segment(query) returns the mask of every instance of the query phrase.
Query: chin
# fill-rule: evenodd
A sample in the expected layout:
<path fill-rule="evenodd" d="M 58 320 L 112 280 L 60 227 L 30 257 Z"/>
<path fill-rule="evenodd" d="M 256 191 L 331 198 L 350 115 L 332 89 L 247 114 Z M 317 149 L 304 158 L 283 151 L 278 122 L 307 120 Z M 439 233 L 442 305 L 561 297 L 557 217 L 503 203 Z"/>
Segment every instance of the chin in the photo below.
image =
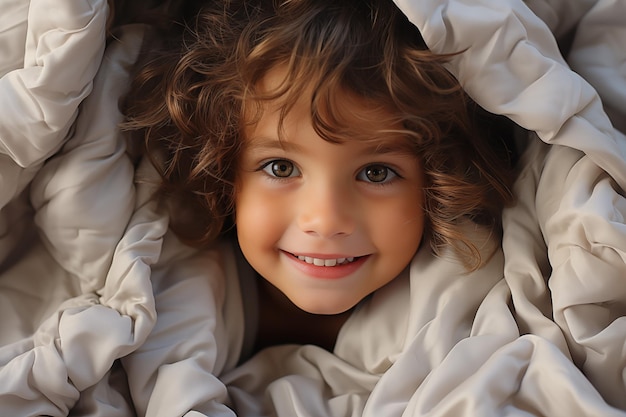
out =
<path fill-rule="evenodd" d="M 353 304 L 349 303 L 339 303 L 335 304 L 326 302 L 327 303 L 320 303 L 310 302 L 310 300 L 300 303 L 295 301 L 293 301 L 296 306 L 302 310 L 308 313 L 318 315 L 336 315 L 344 313 L 354 307 L 356 303 Z"/>

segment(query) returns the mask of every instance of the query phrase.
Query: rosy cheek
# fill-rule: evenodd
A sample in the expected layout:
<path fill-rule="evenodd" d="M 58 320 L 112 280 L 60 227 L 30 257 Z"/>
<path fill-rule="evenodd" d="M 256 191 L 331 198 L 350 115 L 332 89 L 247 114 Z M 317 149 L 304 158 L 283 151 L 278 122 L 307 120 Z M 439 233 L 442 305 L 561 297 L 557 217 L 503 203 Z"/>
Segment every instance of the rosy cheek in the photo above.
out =
<path fill-rule="evenodd" d="M 237 206 L 237 227 L 241 234 L 254 240 L 261 240 L 266 236 L 271 239 L 274 238 L 276 234 L 280 233 L 279 229 L 281 224 L 284 220 L 284 202 L 276 198 L 272 198 L 271 194 L 258 189 L 245 189 L 236 202 Z"/>
<path fill-rule="evenodd" d="M 424 214 L 422 208 L 422 203 L 421 199 L 411 199 L 396 207 L 392 212 L 397 214 L 392 219 L 394 225 L 386 230 L 387 238 L 399 245 L 402 252 L 412 252 L 417 249 L 422 239 L 424 224 Z"/>

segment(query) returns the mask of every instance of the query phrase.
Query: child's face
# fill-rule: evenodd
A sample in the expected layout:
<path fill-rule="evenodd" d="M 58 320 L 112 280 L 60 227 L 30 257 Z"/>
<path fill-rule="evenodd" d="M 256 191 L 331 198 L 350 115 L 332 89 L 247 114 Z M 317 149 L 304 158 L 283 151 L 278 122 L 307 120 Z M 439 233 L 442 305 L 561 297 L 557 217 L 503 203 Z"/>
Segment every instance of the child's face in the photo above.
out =
<path fill-rule="evenodd" d="M 386 134 L 374 143 L 348 137 L 340 144 L 328 143 L 314 132 L 310 117 L 309 97 L 303 97 L 285 118 L 283 141 L 278 141 L 279 103 L 268 103 L 258 123 L 245 130 L 246 141 L 240 162 L 235 203 L 238 240 L 244 255 L 253 268 L 288 297 L 299 308 L 314 314 L 338 314 L 351 308 L 368 295 L 391 281 L 406 267 L 417 250 L 423 234 L 423 175 L 418 157 L 397 145 L 407 140 L 398 134 Z M 373 132 L 382 128 L 394 129 L 399 126 L 381 126 L 380 120 L 388 119 L 384 110 L 367 108 L 362 100 L 345 94 L 346 115 L 364 132 Z M 269 89 L 281 81 L 280 72 L 272 69 L 262 84 Z M 384 152 L 377 151 L 376 145 L 387 145 Z"/>

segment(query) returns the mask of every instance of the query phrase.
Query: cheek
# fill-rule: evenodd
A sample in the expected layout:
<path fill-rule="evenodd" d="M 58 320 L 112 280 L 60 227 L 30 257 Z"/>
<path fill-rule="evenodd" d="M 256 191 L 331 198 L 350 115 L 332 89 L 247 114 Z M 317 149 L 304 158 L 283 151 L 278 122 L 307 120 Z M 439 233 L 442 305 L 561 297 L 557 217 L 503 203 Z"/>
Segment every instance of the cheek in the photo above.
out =
<path fill-rule="evenodd" d="M 279 239 L 283 232 L 285 219 L 285 208 L 281 201 L 271 197 L 267 192 L 261 190 L 260 187 L 244 187 L 236 194 L 235 203 L 235 222 L 239 239 L 242 246 L 247 246 L 250 244 L 257 246 L 273 245 Z"/>
<path fill-rule="evenodd" d="M 386 215 L 382 216 L 379 214 L 375 219 L 374 223 L 379 245 L 387 249 L 388 253 L 397 261 L 408 262 L 416 252 L 422 240 L 425 216 L 423 210 L 421 198 L 411 198 L 407 199 L 402 199 L 383 211 Z"/>

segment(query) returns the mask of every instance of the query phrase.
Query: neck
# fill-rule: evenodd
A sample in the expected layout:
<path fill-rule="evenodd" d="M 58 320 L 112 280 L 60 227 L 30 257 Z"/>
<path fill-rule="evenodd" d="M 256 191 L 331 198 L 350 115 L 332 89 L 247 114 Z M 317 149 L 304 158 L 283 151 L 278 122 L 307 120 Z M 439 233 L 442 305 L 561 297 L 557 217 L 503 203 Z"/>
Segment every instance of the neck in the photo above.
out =
<path fill-rule="evenodd" d="M 336 315 L 319 315 L 306 312 L 295 305 L 279 290 L 263 278 L 259 278 L 259 325 L 255 345 L 256 351 L 269 346 L 284 344 L 313 344 L 332 351 L 334 347 L 339 331 L 351 314 L 352 310 Z"/>

